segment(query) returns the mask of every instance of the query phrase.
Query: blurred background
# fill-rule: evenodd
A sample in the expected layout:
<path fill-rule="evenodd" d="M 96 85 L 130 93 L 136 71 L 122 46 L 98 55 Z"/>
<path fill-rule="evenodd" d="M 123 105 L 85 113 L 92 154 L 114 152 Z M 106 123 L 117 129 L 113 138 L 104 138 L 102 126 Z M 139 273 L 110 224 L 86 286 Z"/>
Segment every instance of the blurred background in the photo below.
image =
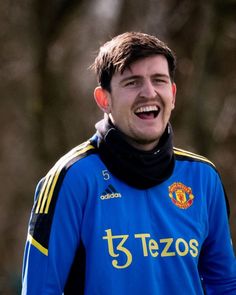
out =
<path fill-rule="evenodd" d="M 95 122 L 102 117 L 93 100 L 93 92 L 96 82 L 94 75 L 88 68 L 93 61 L 99 46 L 105 41 L 119 33 L 133 30 L 154 34 L 167 43 L 176 53 L 178 60 L 178 69 L 176 73 L 177 93 L 177 105 L 172 118 L 172 123 L 175 134 L 174 142 L 176 146 L 204 155 L 214 162 L 221 174 L 231 206 L 231 216 L 230 220 L 234 245 L 236 244 L 236 75 L 236 0 L 230 0 L 89 0 L 5 0 L 0 3 L 0 128 L 0 182 L 1 186 L 0 213 L 0 294 L 9 295 L 19 294 L 23 251 L 35 186 L 39 179 L 44 176 L 52 165 L 60 156 L 92 135 Z"/>

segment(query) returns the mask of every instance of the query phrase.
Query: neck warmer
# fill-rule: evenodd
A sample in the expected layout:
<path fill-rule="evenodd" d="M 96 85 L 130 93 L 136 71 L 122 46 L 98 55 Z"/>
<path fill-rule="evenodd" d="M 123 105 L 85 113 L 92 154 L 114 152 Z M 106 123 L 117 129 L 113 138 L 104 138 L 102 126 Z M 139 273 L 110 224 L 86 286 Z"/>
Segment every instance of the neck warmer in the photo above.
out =
<path fill-rule="evenodd" d="M 129 185 L 139 189 L 147 189 L 161 183 L 170 177 L 173 171 L 174 165 L 174 158 L 172 142 L 172 129 L 170 124 L 168 124 L 164 133 L 160 139 L 158 144 L 152 151 L 144 151 L 136 149 L 127 142 L 123 133 L 116 128 L 106 116 L 104 119 L 96 124 L 97 133 L 96 134 L 98 139 L 97 144 L 99 154 L 102 160 L 112 174 Z"/>

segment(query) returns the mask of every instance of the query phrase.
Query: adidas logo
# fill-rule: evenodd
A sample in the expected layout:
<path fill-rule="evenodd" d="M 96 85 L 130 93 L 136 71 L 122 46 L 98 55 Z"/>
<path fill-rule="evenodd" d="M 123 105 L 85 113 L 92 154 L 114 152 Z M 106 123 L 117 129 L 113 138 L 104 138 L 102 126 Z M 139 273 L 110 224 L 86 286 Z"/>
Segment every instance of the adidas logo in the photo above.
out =
<path fill-rule="evenodd" d="M 109 185 L 107 188 L 100 197 L 101 200 L 106 200 L 116 198 L 120 198 L 123 196 L 119 193 L 118 193 L 112 185 Z"/>

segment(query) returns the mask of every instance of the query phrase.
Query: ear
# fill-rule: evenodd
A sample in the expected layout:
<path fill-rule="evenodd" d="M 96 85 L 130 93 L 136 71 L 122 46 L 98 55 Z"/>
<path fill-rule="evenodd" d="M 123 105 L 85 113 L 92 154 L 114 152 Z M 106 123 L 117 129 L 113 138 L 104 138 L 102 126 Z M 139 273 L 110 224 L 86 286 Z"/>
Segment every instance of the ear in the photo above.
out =
<path fill-rule="evenodd" d="M 175 83 L 172 83 L 172 93 L 173 97 L 172 102 L 172 109 L 176 108 L 175 107 L 176 96 L 177 88 Z"/>
<path fill-rule="evenodd" d="M 110 93 L 106 90 L 99 86 L 95 88 L 94 93 L 94 97 L 97 104 L 102 111 L 106 113 L 110 113 Z"/>

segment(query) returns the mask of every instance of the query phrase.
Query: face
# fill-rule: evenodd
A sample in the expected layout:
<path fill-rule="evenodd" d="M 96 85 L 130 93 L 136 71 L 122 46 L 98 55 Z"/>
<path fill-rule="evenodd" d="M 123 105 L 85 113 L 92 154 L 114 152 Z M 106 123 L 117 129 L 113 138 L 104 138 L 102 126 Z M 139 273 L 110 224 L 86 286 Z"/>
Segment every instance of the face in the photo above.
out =
<path fill-rule="evenodd" d="M 122 73 L 115 73 L 112 78 L 111 83 L 111 93 L 99 87 L 95 89 L 95 99 L 104 112 L 108 113 L 114 125 L 125 134 L 128 142 L 133 146 L 142 150 L 150 150 L 156 146 L 165 129 L 175 105 L 176 86 L 170 79 L 167 59 L 162 55 L 156 55 L 141 59 L 133 63 Z"/>

